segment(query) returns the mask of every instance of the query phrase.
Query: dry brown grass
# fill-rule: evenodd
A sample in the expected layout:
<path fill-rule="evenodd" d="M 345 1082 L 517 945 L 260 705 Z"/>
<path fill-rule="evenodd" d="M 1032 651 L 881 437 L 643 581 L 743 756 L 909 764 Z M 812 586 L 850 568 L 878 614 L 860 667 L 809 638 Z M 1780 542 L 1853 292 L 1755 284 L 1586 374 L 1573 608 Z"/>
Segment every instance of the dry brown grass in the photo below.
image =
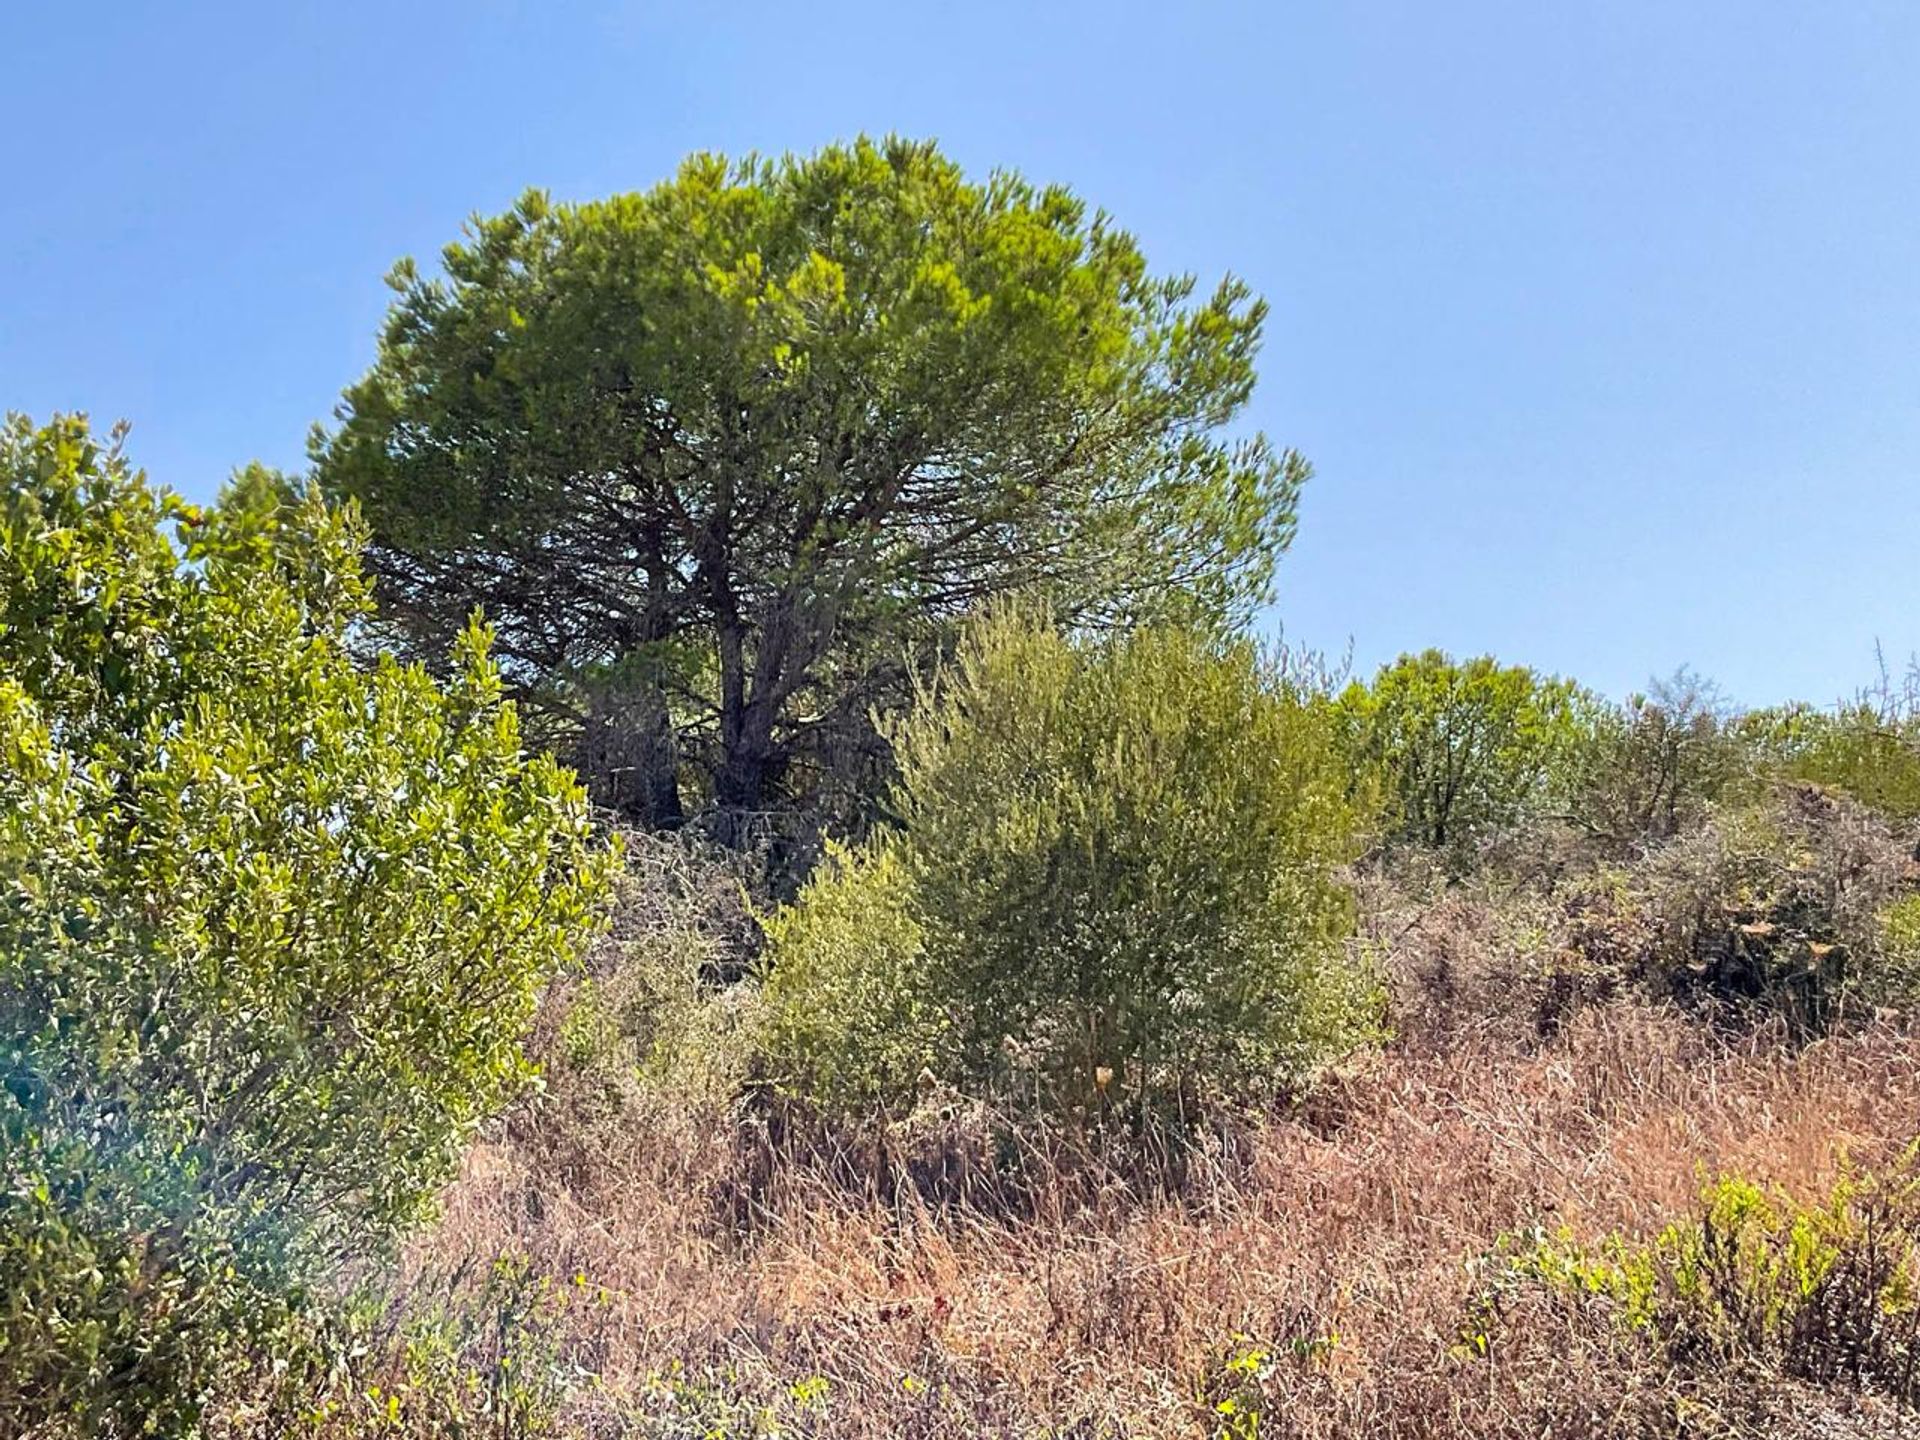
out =
<path fill-rule="evenodd" d="M 553 1091 L 511 1116 L 471 1152 L 439 1226 L 409 1255 L 402 1290 L 415 1313 L 450 1295 L 466 1383 L 552 1392 L 558 1429 L 539 1430 L 547 1393 L 521 1404 L 462 1402 L 466 1428 L 437 1424 L 425 1395 L 392 1426 L 342 1434 L 695 1437 L 1222 1437 L 1852 1436 L 1908 1433 L 1887 1399 L 1792 1380 L 1765 1354 L 1699 1364 L 1622 1329 L 1605 1304 L 1517 1279 L 1509 1260 L 1543 1232 L 1589 1247 L 1609 1236 L 1644 1238 L 1693 1213 L 1709 1176 L 1735 1173 L 1810 1205 L 1850 1171 L 1886 1166 L 1920 1136 L 1920 1031 L 1886 1017 L 1797 1044 L 1786 1020 L 1730 1027 L 1635 980 L 1674 938 L 1657 901 L 1717 872 L 1675 848 L 1619 887 L 1557 860 L 1486 870 L 1476 886 L 1442 886 L 1376 869 L 1363 877 L 1359 945 L 1393 979 L 1396 1040 L 1316 1084 L 1297 1106 L 1182 1153 L 1005 1125 L 936 1093 L 909 1124 L 855 1135 L 808 1123 L 754 1094 L 746 1069 L 705 1058 L 749 1051 L 751 985 L 706 1000 L 694 974 L 734 975 L 742 919 L 737 882 L 686 853 L 655 844 L 587 999 L 577 985 L 554 991 L 537 1042 L 555 1059 Z M 518 1256 L 549 1297 L 531 1320 L 479 1280 L 497 1257 Z M 638 1044 L 569 1066 L 569 1006 Z M 407 1393 L 396 1348 L 374 1379 Z"/>
<path fill-rule="evenodd" d="M 424 1277 L 477 1257 L 520 1251 L 579 1298 L 559 1323 L 562 1354 L 585 1376 L 566 1408 L 567 1426 L 582 1434 L 748 1434 L 771 1413 L 794 1435 L 1210 1436 L 1222 1432 L 1221 1399 L 1259 1406 L 1261 1435 L 1875 1434 L 1872 1407 L 1763 1376 L 1668 1375 L 1577 1306 L 1545 1292 L 1490 1295 L 1483 1320 L 1474 1295 L 1495 1271 L 1474 1264 L 1515 1232 L 1565 1225 L 1578 1237 L 1648 1233 L 1690 1210 L 1705 1172 L 1736 1171 L 1806 1200 L 1825 1192 L 1847 1164 L 1876 1165 L 1920 1132 L 1915 1038 L 1888 1025 L 1791 1049 L 1764 1035 L 1733 1042 L 1675 1014 L 1621 1001 L 1578 1012 L 1551 1040 L 1529 1043 L 1490 1028 L 1381 1054 L 1324 1084 L 1303 1107 L 1203 1162 L 1179 1195 L 1145 1199 L 1086 1155 L 1040 1157 L 1059 1172 L 1022 1191 L 1025 1204 L 946 1204 L 960 1167 L 987 1163 L 949 1142 L 945 1180 L 908 1185 L 870 1155 L 830 1157 L 713 1114 L 633 1113 L 594 1162 L 565 1174 L 529 1132 L 479 1145 L 447 1200 L 445 1221 L 412 1260 Z M 1224 1363 L 1256 1346 L 1272 1357 L 1259 1375 Z M 1462 1334 L 1482 1324 L 1491 1338 L 1484 1357 L 1463 1350 Z M 818 1375 L 827 1382 L 819 1399 L 795 1398 L 791 1388 Z"/>

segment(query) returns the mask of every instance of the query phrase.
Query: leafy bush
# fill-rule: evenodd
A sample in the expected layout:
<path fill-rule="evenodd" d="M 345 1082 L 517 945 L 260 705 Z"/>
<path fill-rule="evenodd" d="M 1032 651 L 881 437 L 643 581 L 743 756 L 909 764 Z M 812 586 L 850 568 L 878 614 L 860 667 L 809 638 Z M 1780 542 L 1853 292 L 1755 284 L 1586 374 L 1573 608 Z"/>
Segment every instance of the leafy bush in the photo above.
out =
<path fill-rule="evenodd" d="M 1631 850 L 1669 840 L 1703 822 L 1714 804 L 1739 791 L 1753 768 L 1750 749 L 1714 688 L 1684 669 L 1646 694 L 1633 696 L 1624 707 L 1587 706 L 1587 728 L 1579 743 L 1572 805 L 1575 818 L 1586 832 L 1617 850 Z"/>
<path fill-rule="evenodd" d="M 1377 773 L 1391 796 L 1393 834 L 1397 839 L 1448 853 L 1458 865 L 1465 860 L 1474 842 L 1519 819 L 1548 794 L 1551 781 L 1562 778 L 1581 736 L 1583 697 L 1570 682 L 1544 677 L 1525 667 L 1501 667 L 1490 656 L 1459 662 L 1436 650 L 1403 657 L 1381 669 L 1370 684 L 1352 683 L 1340 697 L 1339 708 L 1350 763 L 1362 774 Z"/>
<path fill-rule="evenodd" d="M 0 435 L 0 1165 L 0 1430 L 15 1434 L 62 1416 L 84 1434 L 188 1433 L 236 1367 L 288 1336 L 306 1285 L 327 1262 L 364 1251 L 425 1212 L 471 1131 L 529 1072 L 520 1045 L 541 979 L 580 948 L 611 858 L 592 836 L 581 791 L 551 761 L 526 759 L 477 623 L 464 636 L 444 688 L 415 666 L 355 666 L 346 642 L 367 611 L 354 521 L 254 470 L 208 511 L 153 488 L 74 418 L 37 430 L 15 419 Z"/>
<path fill-rule="evenodd" d="M 371 1292 L 341 1326 L 340 1346 L 351 1358 L 327 1395 L 302 1416 L 300 1434 L 319 1440 L 524 1440 L 565 1435 L 562 1416 L 572 1391 L 592 1380 L 564 1351 L 565 1327 L 582 1312 L 602 1316 L 612 1298 L 578 1271 L 565 1284 L 539 1273 L 525 1255 L 510 1251 L 483 1265 L 474 1257 L 453 1276 L 416 1277 L 408 1294 L 388 1297 L 383 1307 Z"/>
<path fill-rule="evenodd" d="M 1779 772 L 1791 778 L 1842 791 L 1897 825 L 1909 826 L 1920 819 L 1920 717 L 1863 701 L 1829 712 L 1802 706 L 1754 715 L 1748 723 L 1755 744 L 1771 754 Z"/>
<path fill-rule="evenodd" d="M 1884 913 L 1881 942 L 1894 983 L 1906 995 L 1920 994 L 1920 893 L 1912 893 L 1893 903 Z"/>
<path fill-rule="evenodd" d="M 1840 1381 L 1873 1386 L 1910 1402 L 1920 1396 L 1920 1189 L 1912 1177 L 1912 1157 L 1877 1181 L 1843 1180 L 1819 1206 L 1798 1207 L 1739 1177 L 1722 1177 L 1705 1188 L 1699 1213 L 1640 1245 L 1617 1238 L 1596 1250 L 1575 1245 L 1569 1236 L 1541 1240 L 1520 1262 L 1521 1273 L 1609 1307 L 1622 1331 L 1665 1352 L 1678 1367 L 1694 1371 L 1745 1360 L 1772 1361 L 1788 1373 L 1823 1385 Z"/>
<path fill-rule="evenodd" d="M 900 827 L 833 858 L 797 901 L 769 921 L 772 1054 L 787 1076 L 837 1102 L 901 1104 L 932 1079 L 1027 1107 L 1165 1113 L 1220 1093 L 1249 1094 L 1295 1078 L 1366 1033 L 1376 993 L 1345 952 L 1353 905 L 1339 868 L 1354 856 L 1363 811 L 1349 796 L 1329 701 L 1245 644 L 1165 629 L 1099 643 L 1072 640 L 1008 611 L 974 628 L 943 681 L 891 735 L 901 774 L 890 803 Z"/>

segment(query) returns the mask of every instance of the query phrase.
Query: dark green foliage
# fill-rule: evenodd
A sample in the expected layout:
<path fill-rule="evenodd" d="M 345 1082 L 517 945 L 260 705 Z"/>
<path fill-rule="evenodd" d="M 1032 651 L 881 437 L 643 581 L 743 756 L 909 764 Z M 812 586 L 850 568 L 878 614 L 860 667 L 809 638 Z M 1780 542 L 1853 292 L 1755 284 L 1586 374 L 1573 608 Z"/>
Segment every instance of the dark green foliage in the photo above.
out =
<path fill-rule="evenodd" d="M 1210 1098 L 1259 1094 L 1290 1083 L 1369 1032 L 1375 989 L 1345 949 L 1354 911 L 1339 868 L 1356 854 L 1362 814 L 1348 792 L 1329 701 L 1315 688 L 1294 683 L 1246 644 L 1162 629 L 1091 645 L 1003 612 L 970 632 L 949 674 L 892 733 L 902 775 L 890 802 L 900 826 L 835 859 L 769 927 L 773 1048 L 782 1075 L 834 1102 L 909 1103 L 922 1068 L 938 1080 L 1014 1107 L 1191 1115 Z"/>
<path fill-rule="evenodd" d="M 867 718 L 873 704 L 904 699 L 904 652 L 931 644 L 982 599 L 1015 589 L 1044 592 L 1063 618 L 1136 619 L 1173 612 L 1243 618 L 1266 593 L 1274 557 L 1289 541 L 1304 463 L 1254 438 L 1223 438 L 1250 395 L 1265 308 L 1236 280 L 1197 300 L 1192 279 L 1154 277 L 1134 241 L 1070 193 L 999 173 L 975 184 L 929 144 L 863 141 L 778 160 L 697 155 L 655 190 L 566 207 L 532 194 L 445 251 L 445 278 L 425 279 L 403 263 L 376 367 L 341 403 L 339 428 L 316 443 L 322 482 L 365 507 L 384 607 L 414 650 L 438 656 L 478 602 L 499 628 L 502 663 L 541 721 L 580 753 L 602 799 L 645 824 L 676 824 L 688 799 L 748 812 L 865 780 L 882 760 Z"/>
<path fill-rule="evenodd" d="M 72 418 L 38 430 L 17 419 L 0 432 L 0 1209 L 0 1433 L 68 1418 L 79 1434 L 191 1434 L 199 1408 L 291 1325 L 305 1284 L 332 1262 L 364 1252 L 424 1213 L 473 1129 L 528 1073 L 519 1045 L 540 979 L 578 950 L 607 870 L 577 786 L 548 760 L 527 760 L 477 625 L 464 634 L 446 686 L 390 660 L 364 671 L 348 655 L 348 633 L 367 614 L 353 520 L 252 470 L 210 511 L 154 489 Z"/>

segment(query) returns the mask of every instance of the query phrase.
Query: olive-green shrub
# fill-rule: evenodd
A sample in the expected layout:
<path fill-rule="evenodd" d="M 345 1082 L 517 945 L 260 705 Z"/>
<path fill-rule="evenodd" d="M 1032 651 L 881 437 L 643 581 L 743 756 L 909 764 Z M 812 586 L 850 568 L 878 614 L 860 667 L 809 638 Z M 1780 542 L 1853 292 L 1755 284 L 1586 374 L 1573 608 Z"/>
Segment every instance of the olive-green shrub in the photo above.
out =
<path fill-rule="evenodd" d="M 0 429 L 0 1434 L 193 1435 L 207 1401 L 228 1395 L 296 1323 L 303 1293 L 333 1261 L 366 1252 L 425 1211 L 472 1130 L 528 1073 L 520 1043 L 541 978 L 576 953 L 590 927 L 611 857 L 592 835 L 581 790 L 548 760 L 525 758 L 480 626 L 469 628 L 443 685 L 415 666 L 355 664 L 347 642 L 366 612 L 356 522 L 255 469 L 206 510 L 152 487 L 76 418 L 35 429 L 19 418 Z"/>
<path fill-rule="evenodd" d="M 1569 810 L 1581 833 L 1617 853 L 1632 853 L 1670 840 L 1702 823 L 1718 803 L 1750 797 L 1756 786 L 1757 757 L 1741 726 L 1712 685 L 1684 669 L 1621 705 L 1589 703 L 1581 707 L 1583 721 L 1569 784 Z"/>
<path fill-rule="evenodd" d="M 1132 1115 L 1183 1113 L 1212 1098 L 1254 1095 L 1295 1080 L 1369 1031 L 1376 988 L 1346 950 L 1354 910 L 1341 867 L 1356 855 L 1364 808 L 1351 796 L 1328 699 L 1317 686 L 1293 681 L 1249 644 L 1168 628 L 1097 642 L 1068 638 L 1027 616 L 1004 610 L 973 628 L 949 669 L 891 734 L 900 774 L 890 802 L 898 827 L 832 857 L 795 903 L 769 918 L 770 1051 L 777 1075 L 832 1104 L 908 1104 L 917 1084 L 951 1086 L 1011 1107 Z"/>

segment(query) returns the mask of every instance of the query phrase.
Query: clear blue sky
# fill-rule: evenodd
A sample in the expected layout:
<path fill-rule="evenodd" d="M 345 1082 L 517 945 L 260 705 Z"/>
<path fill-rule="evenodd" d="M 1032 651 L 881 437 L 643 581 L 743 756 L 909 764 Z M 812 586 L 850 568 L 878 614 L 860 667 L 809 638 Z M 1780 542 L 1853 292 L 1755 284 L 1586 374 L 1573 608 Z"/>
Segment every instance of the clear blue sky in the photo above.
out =
<path fill-rule="evenodd" d="M 1910 0 L 1269 0 L 1265 3 L 814 3 L 186 3 L 15 0 L 0 18 L 0 155 L 7 162 L 0 211 L 0 407 L 130 418 L 135 457 L 166 483 L 205 496 L 242 460 L 301 464 L 306 428 L 369 361 L 394 258 L 435 255 L 470 212 L 499 210 L 530 184 L 573 198 L 648 186 L 692 148 L 802 150 L 867 129 L 936 137 L 969 168 L 1008 166 L 1071 185 L 1136 231 L 1159 268 L 1245 275 L 1274 305 L 1254 420 L 1317 466 L 1273 617 L 1294 640 L 1373 664 L 1405 648 L 1487 651 L 1573 674 L 1616 694 L 1689 661 L 1743 701 L 1834 697 L 1870 676 L 1876 639 L 1897 659 L 1920 644 L 1920 5 Z"/>

